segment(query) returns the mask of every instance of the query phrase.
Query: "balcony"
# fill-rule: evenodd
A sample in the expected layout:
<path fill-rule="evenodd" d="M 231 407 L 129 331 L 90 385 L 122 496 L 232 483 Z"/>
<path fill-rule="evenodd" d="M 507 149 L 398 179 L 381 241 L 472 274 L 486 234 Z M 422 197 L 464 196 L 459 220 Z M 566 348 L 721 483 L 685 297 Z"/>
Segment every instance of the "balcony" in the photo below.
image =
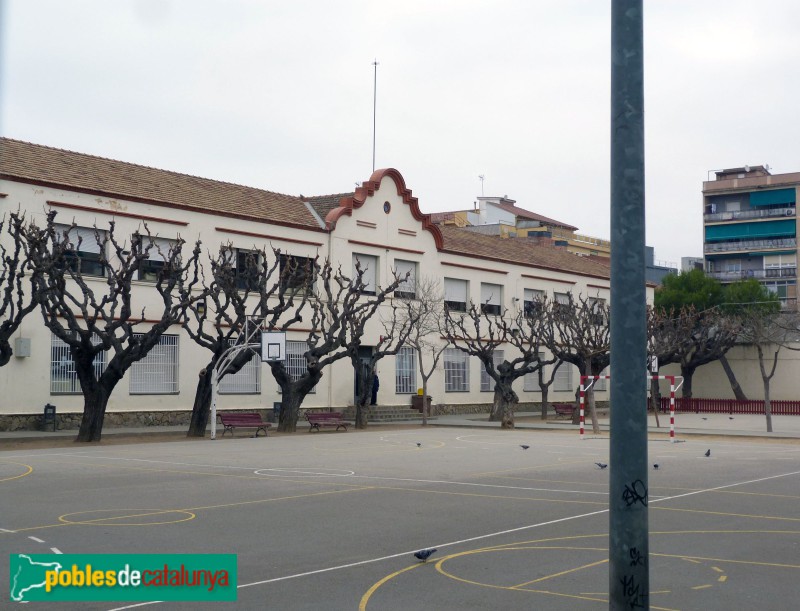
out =
<path fill-rule="evenodd" d="M 721 242 L 706 242 L 704 245 L 704 253 L 709 254 L 740 251 L 762 251 L 786 249 L 796 249 L 796 238 L 777 238 L 773 239 L 749 240 Z"/>
<path fill-rule="evenodd" d="M 767 209 L 762 210 L 758 209 L 752 209 L 739 211 L 704 214 L 704 222 L 715 222 L 734 221 L 758 219 L 769 218 L 792 217 L 795 215 L 795 207 L 787 207 L 783 208 Z"/>
<path fill-rule="evenodd" d="M 720 271 L 706 273 L 708 276 L 724 282 L 733 282 L 749 278 L 761 279 L 776 278 L 795 278 L 797 269 L 794 267 L 787 267 L 785 268 L 780 268 L 760 270 Z"/>

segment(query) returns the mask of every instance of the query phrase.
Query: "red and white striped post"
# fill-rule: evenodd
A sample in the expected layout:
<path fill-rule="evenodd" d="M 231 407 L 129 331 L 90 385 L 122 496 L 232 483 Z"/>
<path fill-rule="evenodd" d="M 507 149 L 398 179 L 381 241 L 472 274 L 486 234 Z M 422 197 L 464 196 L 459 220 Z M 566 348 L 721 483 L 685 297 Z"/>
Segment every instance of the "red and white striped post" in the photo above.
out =
<path fill-rule="evenodd" d="M 583 440 L 584 438 L 585 410 L 584 412 L 585 398 L 585 392 L 583 384 L 583 376 L 581 382 L 579 398 L 579 409 L 580 439 Z"/>
<path fill-rule="evenodd" d="M 675 376 L 666 376 L 670 381 L 670 442 L 675 443 L 674 417 L 675 411 Z"/>

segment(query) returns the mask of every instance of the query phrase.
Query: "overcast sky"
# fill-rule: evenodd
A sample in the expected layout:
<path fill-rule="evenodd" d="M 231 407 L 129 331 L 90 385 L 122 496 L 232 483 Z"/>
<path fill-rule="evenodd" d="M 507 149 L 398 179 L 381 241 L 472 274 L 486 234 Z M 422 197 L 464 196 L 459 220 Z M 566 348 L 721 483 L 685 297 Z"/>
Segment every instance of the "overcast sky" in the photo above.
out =
<path fill-rule="evenodd" d="M 336 0 L 3 0 L 0 96 L 0 133 L 11 138 L 297 195 L 315 195 L 348 191 L 372 174 L 373 62 L 377 58 L 377 167 L 397 167 L 425 213 L 469 208 L 484 189 L 484 195 L 506 195 L 523 208 L 573 224 L 587 235 L 609 238 L 610 1 L 588 0 Z M 645 0 L 645 74 L 647 243 L 655 247 L 657 259 L 671 261 L 702 254 L 701 187 L 710 170 L 768 163 L 773 173 L 800 171 L 800 35 L 800 4 L 795 0 Z"/>

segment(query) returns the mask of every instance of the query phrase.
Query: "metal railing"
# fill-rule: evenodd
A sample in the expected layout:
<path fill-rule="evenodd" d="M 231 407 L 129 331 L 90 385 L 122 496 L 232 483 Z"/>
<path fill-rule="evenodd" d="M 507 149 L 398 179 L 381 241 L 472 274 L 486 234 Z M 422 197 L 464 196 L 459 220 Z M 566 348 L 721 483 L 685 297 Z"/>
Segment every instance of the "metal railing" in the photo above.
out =
<path fill-rule="evenodd" d="M 704 253 L 769 249 L 796 248 L 796 238 L 776 238 L 774 239 L 750 240 L 723 242 L 707 242 L 704 246 Z"/>
<path fill-rule="evenodd" d="M 784 268 L 780 268 L 757 270 L 723 271 L 707 272 L 708 276 L 721 281 L 732 281 L 750 278 L 760 279 L 771 278 L 793 278 L 797 276 L 797 271 L 796 267 L 788 267 Z"/>
<path fill-rule="evenodd" d="M 737 211 L 712 213 L 704 214 L 704 221 L 709 222 L 734 221 L 764 218 L 787 217 L 791 217 L 795 215 L 795 207 L 784 207 L 786 208 L 764 209 L 766 210 L 753 209 Z"/>
<path fill-rule="evenodd" d="M 765 414 L 764 400 L 756 400 L 740 401 L 733 399 L 719 399 L 697 398 L 675 398 L 675 411 L 679 413 L 722 413 L 731 415 L 736 414 Z M 794 400 L 771 400 L 771 414 L 776 415 L 800 415 L 800 401 Z M 661 397 L 661 411 L 669 411 L 670 407 L 669 397 Z"/>

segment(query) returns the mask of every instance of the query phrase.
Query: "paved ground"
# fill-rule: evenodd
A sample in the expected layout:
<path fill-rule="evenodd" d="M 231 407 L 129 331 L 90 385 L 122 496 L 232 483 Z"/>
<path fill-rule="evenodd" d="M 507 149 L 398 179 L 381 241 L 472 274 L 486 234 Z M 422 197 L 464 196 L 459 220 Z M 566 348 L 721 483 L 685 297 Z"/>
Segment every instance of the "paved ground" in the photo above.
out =
<path fill-rule="evenodd" d="M 571 424 L 503 431 L 494 425 L 462 419 L 464 427 L 383 427 L 364 432 L 331 432 L 248 438 L 38 448 L 32 444 L 0 453 L 0 584 L 7 601 L 8 553 L 237 553 L 240 588 L 236 609 L 606 609 L 608 470 L 597 469 L 595 461 L 608 462 L 608 433 L 580 440 Z M 679 443 L 670 443 L 664 431 L 651 435 L 650 461 L 660 468 L 649 473 L 650 517 L 651 609 L 796 609 L 800 591 L 800 446 L 793 439 L 762 439 L 754 416 L 751 431 L 742 427 L 751 416 L 719 421 L 697 420 L 699 436 L 678 432 Z M 64 603 L 59 609 L 127 609 L 138 603 Z M 411 552 L 429 546 L 440 550 L 425 564 L 415 561 Z M 149 604 L 152 609 L 199 609 L 214 604 Z M 714 438 L 705 432 L 734 424 L 742 428 Z M 28 608 L 53 607 L 29 602 Z"/>

